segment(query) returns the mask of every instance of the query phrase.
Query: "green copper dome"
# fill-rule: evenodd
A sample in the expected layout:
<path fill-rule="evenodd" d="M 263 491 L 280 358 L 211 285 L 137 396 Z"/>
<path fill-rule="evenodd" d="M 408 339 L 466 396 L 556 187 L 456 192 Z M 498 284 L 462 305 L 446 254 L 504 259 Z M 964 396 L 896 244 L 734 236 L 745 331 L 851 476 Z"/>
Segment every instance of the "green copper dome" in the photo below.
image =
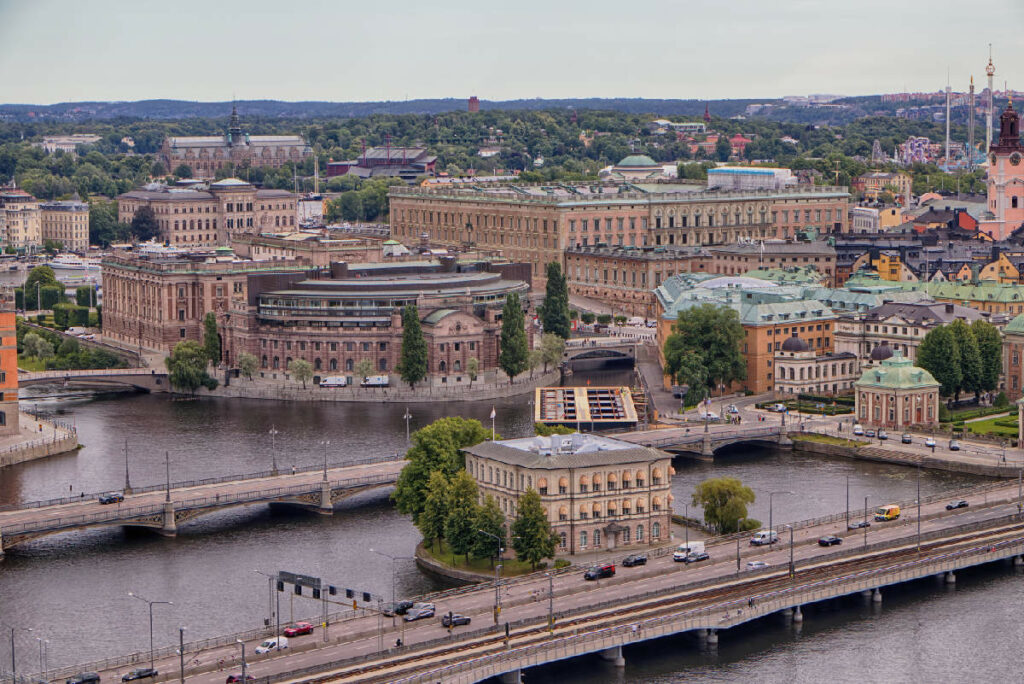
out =
<path fill-rule="evenodd" d="M 645 155 L 629 155 L 620 161 L 616 166 L 623 167 L 652 167 L 658 165 L 653 159 Z"/>

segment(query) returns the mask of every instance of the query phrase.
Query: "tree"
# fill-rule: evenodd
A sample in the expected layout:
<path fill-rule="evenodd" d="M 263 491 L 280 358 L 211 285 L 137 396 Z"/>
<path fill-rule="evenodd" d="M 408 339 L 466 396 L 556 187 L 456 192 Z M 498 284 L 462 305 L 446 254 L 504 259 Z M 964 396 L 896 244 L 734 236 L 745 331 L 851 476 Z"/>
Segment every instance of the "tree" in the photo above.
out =
<path fill-rule="evenodd" d="M 554 557 L 558 541 L 551 529 L 547 514 L 541 503 L 540 495 L 531 487 L 521 496 L 517 508 L 516 516 L 511 526 L 513 538 L 513 547 L 519 560 L 529 562 L 534 571 L 541 560 Z"/>
<path fill-rule="evenodd" d="M 401 378 L 413 388 L 416 382 L 420 382 L 427 377 L 428 367 L 428 350 L 422 331 L 418 314 L 418 308 L 414 305 L 403 307 L 402 316 L 403 332 L 401 352 L 398 367 Z"/>
<path fill-rule="evenodd" d="M 293 359 L 288 366 L 288 371 L 294 376 L 295 380 L 300 381 L 305 390 L 306 384 L 313 376 L 313 366 L 307 361 L 303 359 Z"/>
<path fill-rule="evenodd" d="M 546 292 L 543 304 L 541 320 L 544 332 L 556 335 L 564 340 L 569 338 L 571 331 L 569 308 L 569 298 L 566 278 L 558 262 L 550 262 L 546 268 Z"/>
<path fill-rule="evenodd" d="M 531 378 L 536 368 L 542 365 L 543 361 L 543 353 L 541 349 L 530 349 L 527 356 L 527 366 L 530 372 Z"/>
<path fill-rule="evenodd" d="M 23 339 L 23 349 L 26 356 L 33 357 L 41 361 L 53 357 L 54 355 L 53 345 L 48 341 L 38 334 L 34 332 L 28 332 Z"/>
<path fill-rule="evenodd" d="M 544 366 L 544 372 L 547 372 L 549 364 L 554 366 L 561 363 L 565 348 L 565 341 L 562 337 L 546 331 L 541 338 L 541 347 L 540 345 L 541 356 Z"/>
<path fill-rule="evenodd" d="M 451 479 L 448 489 L 447 514 L 444 525 L 444 536 L 454 554 L 465 554 L 468 565 L 470 551 L 474 548 L 477 536 L 480 536 L 475 526 L 477 515 L 477 486 L 475 480 L 464 470 L 458 470 Z"/>
<path fill-rule="evenodd" d="M 979 393 L 983 382 L 983 366 L 977 342 L 969 326 L 963 320 L 957 319 L 947 325 L 952 335 L 959 353 L 961 382 L 955 393 L 955 398 L 959 400 L 960 391 Z"/>
<path fill-rule="evenodd" d="M 499 365 L 509 378 L 511 384 L 515 376 L 520 374 L 527 369 L 529 352 L 523 310 L 517 293 L 511 293 L 506 296 L 503 314 L 500 342 Z"/>
<path fill-rule="evenodd" d="M 481 530 L 504 540 L 506 535 L 505 517 L 493 496 L 487 494 L 483 504 L 477 507 L 473 527 L 476 534 L 471 551 L 472 555 L 478 558 L 489 558 L 494 559 L 497 548 L 497 544 L 491 536 L 479 533 Z"/>
<path fill-rule="evenodd" d="M 671 334 L 665 343 L 666 371 L 694 387 L 699 379 L 709 392 L 719 384 L 726 384 L 746 378 L 746 365 L 740 346 L 745 335 L 736 309 L 706 303 L 680 312 Z M 703 370 L 703 374 L 696 372 L 699 363 Z"/>
<path fill-rule="evenodd" d="M 534 426 L 535 435 L 540 436 L 563 435 L 568 435 L 573 434 L 577 431 L 570 427 L 562 425 L 549 425 L 535 421 Z"/>
<path fill-rule="evenodd" d="M 479 360 L 475 357 L 471 357 L 467 360 L 466 369 L 467 375 L 469 376 L 470 382 L 470 388 L 477 377 L 479 372 Z"/>
<path fill-rule="evenodd" d="M 724 534 L 739 531 L 739 520 L 747 518 L 747 505 L 754 502 L 755 495 L 752 489 L 742 484 L 738 479 L 730 477 L 720 477 L 706 480 L 698 485 L 692 497 L 692 505 L 703 507 L 705 522 Z M 748 522 L 743 528 L 760 526 L 759 522 L 753 525 Z"/>
<path fill-rule="evenodd" d="M 457 417 L 444 417 L 411 434 L 413 444 L 406 454 L 407 463 L 400 473 L 392 498 L 400 512 L 411 515 L 416 524 L 422 511 L 428 492 L 428 480 L 432 472 L 439 472 L 447 478 L 453 477 L 456 472 L 464 467 L 464 459 L 460 449 L 480 443 L 490 437 L 490 431 L 484 428 L 479 421 Z"/>
<path fill-rule="evenodd" d="M 192 168 L 185 163 L 179 164 L 174 170 L 172 174 L 179 178 L 192 178 L 194 174 Z"/>
<path fill-rule="evenodd" d="M 703 353 L 685 347 L 685 342 L 683 336 L 671 335 L 666 341 L 664 352 L 666 360 L 665 370 L 677 385 L 687 386 L 693 392 L 691 396 L 701 399 L 707 395 L 708 381 Z"/>
<path fill-rule="evenodd" d="M 916 364 L 927 371 L 940 383 L 940 395 L 945 396 L 952 396 L 961 385 L 962 379 L 959 350 L 951 330 L 946 326 L 940 326 L 928 332 L 922 340 L 918 348 Z"/>
<path fill-rule="evenodd" d="M 76 302 L 79 306 L 86 307 L 91 307 L 95 302 L 94 286 L 90 285 L 77 286 L 75 293 Z"/>
<path fill-rule="evenodd" d="M 254 373 L 258 370 L 259 361 L 257 356 L 244 352 L 237 357 L 237 364 L 240 372 L 252 381 Z"/>
<path fill-rule="evenodd" d="M 448 508 L 449 482 L 445 475 L 438 470 L 430 474 L 427 484 L 423 509 L 416 524 L 428 546 L 434 546 L 444 535 L 444 525 L 447 515 Z"/>
<path fill-rule="evenodd" d="M 973 321 L 970 327 L 976 341 L 982 365 L 980 391 L 990 391 L 997 388 L 1002 370 L 1002 346 L 1000 333 L 990 322 L 981 319 Z"/>
<path fill-rule="evenodd" d="M 152 208 L 148 206 L 142 206 L 136 211 L 131 223 L 131 232 L 139 242 L 147 241 L 159 235 L 159 226 L 154 212 Z"/>
<path fill-rule="evenodd" d="M 24 284 L 25 309 L 37 309 L 41 308 L 37 299 L 37 295 L 41 297 L 41 290 L 45 287 L 62 287 L 57 279 L 53 270 L 50 266 L 44 265 L 34 267 L 29 273 Z"/>
<path fill-rule="evenodd" d="M 359 378 L 365 378 L 374 373 L 374 367 L 373 362 L 366 358 L 358 360 L 354 367 L 354 371 Z"/>
<path fill-rule="evenodd" d="M 723 162 L 728 161 L 731 151 L 731 146 L 726 135 L 720 134 L 717 141 L 715 149 L 715 154 L 719 162 Z"/>
<path fill-rule="evenodd" d="M 583 312 L 581 315 L 581 319 L 583 323 L 589 325 L 594 323 L 596 319 L 596 315 L 591 312 Z"/>
<path fill-rule="evenodd" d="M 57 355 L 64 357 L 73 355 L 78 353 L 80 349 L 80 345 L 77 339 L 73 337 L 65 337 L 57 349 Z"/>
<path fill-rule="evenodd" d="M 200 386 L 204 386 L 211 390 L 217 388 L 217 380 L 207 373 L 208 359 L 202 346 L 194 340 L 185 340 L 176 344 L 172 351 L 170 356 L 165 359 L 169 374 L 169 381 L 172 387 L 193 395 Z"/>
<path fill-rule="evenodd" d="M 204 318 L 203 324 L 204 328 L 203 341 L 203 347 L 208 359 L 210 363 L 216 366 L 221 360 L 221 344 L 220 335 L 218 331 L 216 317 L 213 312 L 207 312 Z"/>

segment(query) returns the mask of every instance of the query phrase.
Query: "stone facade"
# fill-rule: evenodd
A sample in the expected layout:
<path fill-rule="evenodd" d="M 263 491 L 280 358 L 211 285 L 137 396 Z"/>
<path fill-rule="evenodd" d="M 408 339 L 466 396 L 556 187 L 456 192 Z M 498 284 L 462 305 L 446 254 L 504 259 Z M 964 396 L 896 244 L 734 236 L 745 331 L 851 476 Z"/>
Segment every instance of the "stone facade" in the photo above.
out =
<path fill-rule="evenodd" d="M 1003 356 L 1004 389 L 1008 397 L 1012 400 L 1020 399 L 1024 394 L 1024 315 L 1017 315 L 1003 330 L 1002 352 Z"/>
<path fill-rule="evenodd" d="M 3 232 L 0 236 L 0 248 L 12 248 L 20 252 L 35 252 L 41 244 L 42 226 L 42 212 L 39 202 L 36 198 L 17 188 L 0 190 L 0 210 L 3 214 L 3 219 L 0 223 L 3 227 Z"/>
<path fill-rule="evenodd" d="M 897 429 L 912 427 L 936 427 L 938 423 L 939 393 L 940 385 L 926 370 L 916 367 L 898 351 L 892 357 L 882 361 L 879 366 L 865 370 L 855 384 L 857 421 L 865 425 Z"/>
<path fill-rule="evenodd" d="M 833 353 L 818 355 L 799 336 L 793 336 L 782 344 L 780 351 L 776 352 L 774 361 L 775 373 L 775 391 L 785 394 L 843 394 L 852 390 L 853 383 L 860 375 L 859 363 L 855 355 L 850 353 Z"/>
<path fill-rule="evenodd" d="M 44 243 L 49 240 L 63 245 L 64 250 L 83 254 L 87 252 L 89 247 L 89 205 L 83 202 L 74 201 L 41 202 L 41 238 Z"/>
<path fill-rule="evenodd" d="M 481 503 L 488 494 L 495 499 L 508 521 L 514 518 L 519 499 L 529 488 L 538 492 L 553 532 L 560 540 L 557 550 L 558 555 L 573 555 L 587 552 L 638 549 L 670 540 L 672 467 L 670 454 L 591 434 L 570 435 L 485 442 L 465 449 L 467 471 L 476 480 Z"/>
<path fill-rule="evenodd" d="M 325 268 L 334 262 L 359 263 L 378 262 L 382 260 L 382 239 L 362 237 L 329 238 L 319 233 L 298 232 L 285 236 L 244 234 L 235 236 L 231 243 L 232 248 L 239 256 L 257 261 L 280 261 L 299 260 L 319 268 Z"/>

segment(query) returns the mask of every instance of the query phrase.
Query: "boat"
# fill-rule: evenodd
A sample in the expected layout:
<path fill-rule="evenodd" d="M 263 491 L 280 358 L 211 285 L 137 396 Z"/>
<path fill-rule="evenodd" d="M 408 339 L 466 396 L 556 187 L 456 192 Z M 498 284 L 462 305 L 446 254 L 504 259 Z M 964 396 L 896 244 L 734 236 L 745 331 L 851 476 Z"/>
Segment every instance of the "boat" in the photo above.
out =
<path fill-rule="evenodd" d="M 45 263 L 55 270 L 100 270 L 100 261 L 93 259 L 83 258 L 73 254 L 60 254 Z"/>

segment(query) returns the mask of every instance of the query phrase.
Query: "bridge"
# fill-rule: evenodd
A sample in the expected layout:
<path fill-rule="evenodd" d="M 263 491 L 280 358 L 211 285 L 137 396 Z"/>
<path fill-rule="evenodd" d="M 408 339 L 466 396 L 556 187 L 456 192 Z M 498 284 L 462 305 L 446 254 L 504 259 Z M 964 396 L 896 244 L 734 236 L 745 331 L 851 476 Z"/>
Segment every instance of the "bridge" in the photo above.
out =
<path fill-rule="evenodd" d="M 151 392 L 166 392 L 170 390 L 166 372 L 159 372 L 154 369 L 142 368 L 125 368 L 119 369 L 52 370 L 31 372 L 19 371 L 18 379 L 19 387 L 41 384 L 54 384 L 97 387 L 130 388 L 140 391 Z"/>
<path fill-rule="evenodd" d="M 660 449 L 673 453 L 695 455 L 704 459 L 710 459 L 720 449 L 740 444 L 757 444 L 775 446 L 791 444 L 784 427 L 778 425 L 770 426 L 746 426 L 726 424 L 709 424 L 707 433 L 703 424 L 694 424 L 688 427 L 639 431 L 616 435 L 617 439 Z"/>
<path fill-rule="evenodd" d="M 48 535 L 91 528 L 116 526 L 148 528 L 166 536 L 174 536 L 179 525 L 203 515 L 235 507 L 259 504 L 281 504 L 301 507 L 330 516 L 336 503 L 357 493 L 394 484 L 404 462 L 399 456 L 383 459 L 371 459 L 329 468 L 306 467 L 293 473 L 264 472 L 246 476 L 233 476 L 165 485 L 155 485 L 131 490 L 120 503 L 101 505 L 96 494 L 31 503 L 24 506 L 0 511 L 0 558 L 6 548 Z"/>
<path fill-rule="evenodd" d="M 611 362 L 635 361 L 636 355 L 636 342 L 613 337 L 608 338 L 576 338 L 568 340 L 563 355 L 563 360 L 574 367 L 596 366 Z"/>

